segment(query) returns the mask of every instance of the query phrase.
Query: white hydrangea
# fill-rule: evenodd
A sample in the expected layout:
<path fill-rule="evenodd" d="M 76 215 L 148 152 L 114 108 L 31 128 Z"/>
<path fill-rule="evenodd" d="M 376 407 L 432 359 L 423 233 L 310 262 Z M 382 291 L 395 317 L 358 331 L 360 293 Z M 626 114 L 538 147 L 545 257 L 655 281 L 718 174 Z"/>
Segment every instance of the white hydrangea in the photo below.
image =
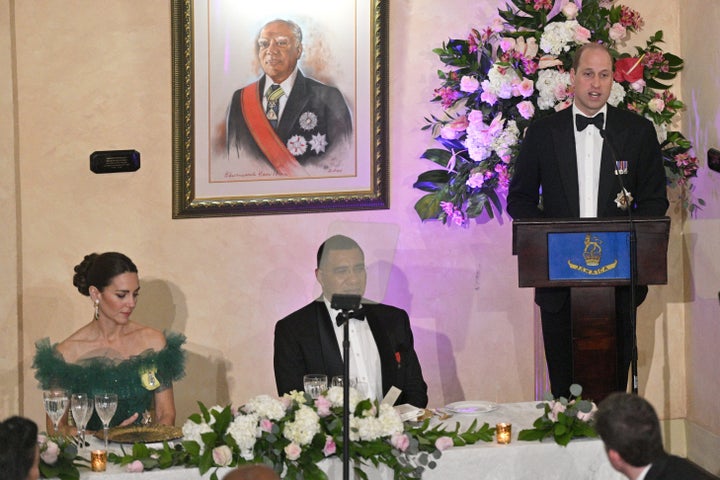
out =
<path fill-rule="evenodd" d="M 343 407 L 343 387 L 333 386 L 328 390 L 326 394 L 326 398 L 331 402 L 332 407 Z M 357 389 L 350 387 L 349 390 L 349 407 L 351 412 L 354 411 L 358 403 L 363 399 Z"/>
<path fill-rule="evenodd" d="M 646 115 L 646 118 L 652 122 L 655 128 L 659 144 L 661 144 L 667 140 L 667 125 L 664 123 L 658 125 L 654 121 L 650 116 Z"/>
<path fill-rule="evenodd" d="M 198 424 L 193 421 L 188 419 L 184 424 L 182 428 L 183 438 L 184 441 L 194 441 L 200 445 L 200 453 L 203 453 L 204 449 L 204 444 L 201 437 L 202 433 L 208 433 L 213 431 L 211 427 L 204 421 Z"/>
<path fill-rule="evenodd" d="M 575 40 L 575 34 L 579 24 L 574 20 L 563 22 L 553 22 L 546 26 L 540 40 L 540 49 L 547 53 L 554 55 L 558 55 L 564 51 L 568 51 Z"/>
<path fill-rule="evenodd" d="M 613 83 L 608 101 L 609 104 L 616 107 L 625 99 L 626 92 L 623 86 L 617 82 L 613 81 Z"/>
<path fill-rule="evenodd" d="M 243 409 L 248 413 L 256 413 L 259 417 L 277 421 L 281 419 L 285 414 L 285 407 L 279 400 L 268 395 L 263 394 L 255 397 L 246 404 Z"/>
<path fill-rule="evenodd" d="M 320 430 L 320 426 L 319 422 L 320 418 L 315 410 L 306 405 L 301 405 L 295 413 L 295 418 L 293 422 L 288 422 L 285 426 L 283 433 L 284 437 L 291 441 L 296 443 L 301 446 L 310 444 L 313 438 Z"/>
<path fill-rule="evenodd" d="M 230 434 L 237 444 L 244 458 L 252 458 L 252 452 L 257 438 L 260 434 L 258 426 L 258 417 L 254 414 L 246 414 L 248 415 L 239 414 L 228 427 L 227 433 Z"/>
<path fill-rule="evenodd" d="M 400 416 L 391 405 L 380 404 L 380 411 L 378 416 L 358 417 L 351 416 L 350 421 L 350 439 L 353 441 L 372 441 L 384 437 L 388 437 L 395 433 L 401 433 L 403 430 L 403 424 Z"/>
<path fill-rule="evenodd" d="M 517 144 L 520 133 L 515 120 L 511 120 L 506 123 L 505 127 L 498 136 L 494 138 L 492 145 L 493 149 L 501 159 L 510 156 L 512 148 Z"/>
<path fill-rule="evenodd" d="M 492 67 L 488 73 L 488 79 L 482 82 L 482 90 L 489 92 L 500 98 L 507 99 L 512 98 L 513 94 L 513 85 L 520 83 L 521 79 L 517 73 L 513 68 L 505 66 L 501 66 L 496 63 Z"/>
<path fill-rule="evenodd" d="M 538 108 L 545 110 L 554 108 L 556 104 L 565 99 L 558 96 L 558 92 L 565 91 L 570 84 L 570 74 L 567 72 L 562 72 L 552 69 L 541 70 L 538 74 L 538 79 L 535 85 L 538 91 L 538 98 L 537 102 Z"/>

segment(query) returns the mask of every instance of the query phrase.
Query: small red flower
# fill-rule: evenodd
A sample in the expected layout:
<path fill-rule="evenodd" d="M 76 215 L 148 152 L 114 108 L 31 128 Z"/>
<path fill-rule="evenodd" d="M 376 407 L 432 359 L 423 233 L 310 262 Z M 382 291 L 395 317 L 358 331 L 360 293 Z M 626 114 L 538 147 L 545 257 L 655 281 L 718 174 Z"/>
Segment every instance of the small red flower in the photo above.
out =
<path fill-rule="evenodd" d="M 400 364 L 401 362 L 401 355 L 399 351 L 396 351 L 395 354 L 395 358 L 397 363 Z"/>

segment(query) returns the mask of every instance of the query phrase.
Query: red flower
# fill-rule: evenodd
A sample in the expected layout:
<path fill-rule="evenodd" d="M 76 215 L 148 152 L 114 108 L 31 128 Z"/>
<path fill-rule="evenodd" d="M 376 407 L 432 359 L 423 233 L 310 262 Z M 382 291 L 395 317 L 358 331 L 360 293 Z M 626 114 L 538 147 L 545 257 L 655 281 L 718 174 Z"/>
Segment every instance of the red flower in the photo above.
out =
<path fill-rule="evenodd" d="M 395 354 L 395 358 L 397 363 L 400 364 L 401 362 L 401 355 L 399 351 L 396 351 Z"/>
<path fill-rule="evenodd" d="M 643 78 L 644 67 L 641 63 L 642 58 L 626 57 L 617 60 L 615 63 L 615 72 L 613 77 L 615 81 L 620 82 L 626 81 L 630 83 L 633 83 Z"/>

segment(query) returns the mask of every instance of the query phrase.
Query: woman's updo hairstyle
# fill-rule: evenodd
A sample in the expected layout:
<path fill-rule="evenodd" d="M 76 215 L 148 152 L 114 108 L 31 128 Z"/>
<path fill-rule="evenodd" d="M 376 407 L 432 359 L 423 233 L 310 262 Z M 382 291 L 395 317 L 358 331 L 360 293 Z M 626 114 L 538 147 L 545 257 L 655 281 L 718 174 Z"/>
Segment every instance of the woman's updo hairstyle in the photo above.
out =
<path fill-rule="evenodd" d="M 73 279 L 73 283 L 81 294 L 89 297 L 89 287 L 94 286 L 101 291 L 110 284 L 113 278 L 118 275 L 129 272 L 134 273 L 138 272 L 137 268 L 133 262 L 125 255 L 117 252 L 107 252 L 101 254 L 93 253 L 85 256 L 82 262 L 74 268 L 75 273 Z"/>

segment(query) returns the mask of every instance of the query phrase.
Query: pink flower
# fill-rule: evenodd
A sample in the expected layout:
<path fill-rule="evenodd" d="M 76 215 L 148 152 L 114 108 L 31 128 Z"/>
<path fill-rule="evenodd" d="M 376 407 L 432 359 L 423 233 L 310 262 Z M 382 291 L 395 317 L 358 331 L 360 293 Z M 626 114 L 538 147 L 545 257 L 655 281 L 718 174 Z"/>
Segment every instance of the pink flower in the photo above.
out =
<path fill-rule="evenodd" d="M 144 471 L 144 467 L 143 463 L 139 460 L 136 460 L 129 464 L 128 463 L 126 470 L 130 473 L 140 473 Z"/>
<path fill-rule="evenodd" d="M 496 95 L 489 91 L 483 91 L 480 97 L 481 101 L 487 103 L 487 104 L 492 106 L 496 104 L 498 99 Z"/>
<path fill-rule="evenodd" d="M 315 405 L 317 409 L 317 412 L 319 416 L 324 418 L 331 414 L 331 408 L 332 404 L 324 395 L 320 395 L 315 401 Z"/>
<path fill-rule="evenodd" d="M 263 417 L 260 421 L 259 426 L 262 431 L 270 433 L 272 430 L 273 423 L 268 419 Z"/>
<path fill-rule="evenodd" d="M 57 462 L 60 451 L 58 444 L 51 440 L 47 440 L 45 451 L 42 451 L 40 455 L 42 460 L 47 464 L 52 465 Z"/>
<path fill-rule="evenodd" d="M 213 459 L 216 465 L 221 466 L 227 466 L 231 463 L 232 459 L 232 452 L 230 448 L 226 445 L 222 445 L 213 449 L 212 453 Z"/>
<path fill-rule="evenodd" d="M 648 103 L 648 107 L 651 111 L 656 113 L 660 113 L 664 110 L 665 106 L 665 105 L 664 101 L 660 98 L 655 98 L 651 99 Z"/>
<path fill-rule="evenodd" d="M 302 448 L 295 442 L 291 442 L 291 443 L 287 445 L 284 449 L 286 455 L 288 460 L 292 461 L 297 460 L 300 456 L 302 452 Z"/>
<path fill-rule="evenodd" d="M 326 457 L 335 454 L 336 450 L 336 445 L 332 437 L 332 436 L 327 435 L 326 438 L 325 446 L 323 448 L 323 453 Z"/>
<path fill-rule="evenodd" d="M 525 98 L 531 96 L 534 92 L 534 83 L 531 79 L 523 78 L 521 82 L 517 86 L 518 92 Z"/>
<path fill-rule="evenodd" d="M 609 35 L 612 40 L 617 41 L 622 40 L 627 34 L 627 28 L 620 23 L 616 23 L 611 26 L 609 31 Z"/>
<path fill-rule="evenodd" d="M 586 28 L 578 25 L 575 31 L 575 41 L 582 44 L 590 42 L 591 32 Z"/>
<path fill-rule="evenodd" d="M 576 4 L 572 2 L 568 2 L 561 10 L 563 14 L 568 20 L 572 20 L 575 19 L 578 13 L 578 8 Z"/>
<path fill-rule="evenodd" d="M 402 433 L 393 433 L 390 440 L 391 445 L 398 450 L 404 452 L 409 446 L 410 442 L 409 438 L 406 434 Z"/>
<path fill-rule="evenodd" d="M 509 37 L 505 37 L 501 39 L 500 46 L 500 47 L 504 53 L 505 52 L 514 48 L 516 43 L 514 39 Z"/>
<path fill-rule="evenodd" d="M 558 414 L 566 411 L 566 406 L 561 403 L 557 401 L 553 400 L 551 403 L 551 409 L 548 414 L 548 418 L 555 423 L 558 419 Z"/>
<path fill-rule="evenodd" d="M 492 31 L 493 32 L 498 33 L 503 31 L 505 27 L 504 28 L 504 23 L 502 19 L 499 17 L 495 17 L 492 21 L 490 26 L 489 27 Z"/>
<path fill-rule="evenodd" d="M 528 120 L 534 116 L 535 111 L 535 107 L 531 101 L 527 100 L 520 102 L 517 106 L 519 112 L 522 117 Z"/>
<path fill-rule="evenodd" d="M 593 401 L 592 406 L 592 407 L 590 412 L 583 412 L 579 411 L 577 414 L 577 418 L 582 421 L 589 421 L 594 415 L 597 410 L 597 406 Z"/>
<path fill-rule="evenodd" d="M 645 89 L 646 83 L 644 79 L 640 79 L 630 84 L 630 88 L 635 91 L 637 92 L 641 92 Z"/>
<path fill-rule="evenodd" d="M 558 104 L 554 107 L 555 111 L 560 111 L 565 109 L 572 105 L 573 101 L 573 99 L 571 98 L 567 98 L 562 102 Z"/>
<path fill-rule="evenodd" d="M 469 76 L 462 76 L 460 83 L 460 90 L 464 92 L 469 93 L 475 92 L 478 88 L 480 84 L 476 78 Z"/>
<path fill-rule="evenodd" d="M 440 451 L 443 451 L 448 449 L 454 446 L 453 440 L 450 437 L 446 436 L 442 436 L 437 439 L 435 443 L 435 447 Z"/>

